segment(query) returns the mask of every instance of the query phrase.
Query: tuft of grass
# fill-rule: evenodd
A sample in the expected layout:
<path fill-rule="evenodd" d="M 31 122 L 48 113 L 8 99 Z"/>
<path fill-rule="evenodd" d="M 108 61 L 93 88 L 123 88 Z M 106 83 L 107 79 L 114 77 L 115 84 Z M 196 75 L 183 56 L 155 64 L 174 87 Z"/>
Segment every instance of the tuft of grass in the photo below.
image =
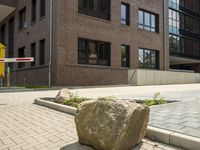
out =
<path fill-rule="evenodd" d="M 68 100 L 64 101 L 64 105 L 72 106 L 73 107 L 77 108 L 79 104 L 90 99 L 82 97 L 77 96 L 77 92 L 76 94 L 71 93 L 70 96 L 70 98 Z"/>
<path fill-rule="evenodd" d="M 168 102 L 164 99 L 166 98 L 161 97 L 159 91 L 158 93 L 154 93 L 153 97 L 151 98 L 153 99 L 148 99 L 144 101 L 144 104 L 148 106 L 152 106 L 157 105 L 165 104 Z"/>

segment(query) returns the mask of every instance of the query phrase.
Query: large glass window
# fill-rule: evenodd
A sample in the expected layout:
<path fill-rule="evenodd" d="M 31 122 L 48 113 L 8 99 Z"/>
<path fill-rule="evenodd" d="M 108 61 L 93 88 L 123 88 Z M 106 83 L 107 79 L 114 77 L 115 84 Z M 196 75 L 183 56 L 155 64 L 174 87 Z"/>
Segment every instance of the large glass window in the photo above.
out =
<path fill-rule="evenodd" d="M 130 24 L 130 5 L 125 3 L 122 3 L 121 6 L 121 24 L 128 25 Z"/>
<path fill-rule="evenodd" d="M 19 11 L 19 30 L 21 30 L 25 28 L 26 28 L 26 7 L 25 7 Z"/>
<path fill-rule="evenodd" d="M 200 46 L 200 21 L 199 17 L 200 15 L 200 9 L 197 10 L 196 7 L 199 7 L 200 1 L 198 0 L 169 0 L 169 8 L 168 12 L 169 20 L 169 41 L 170 55 L 174 56 L 185 57 L 191 58 L 200 59 L 200 50 L 199 52 Z"/>
<path fill-rule="evenodd" d="M 139 10 L 139 21 L 138 19 L 139 23 L 139 28 L 142 29 L 154 32 L 158 32 L 159 25 L 158 24 L 158 15 L 153 13 L 147 12 L 149 11 Z"/>
<path fill-rule="evenodd" d="M 85 64 L 100 65 L 109 66 L 110 64 L 110 43 L 106 42 L 90 40 L 86 39 L 83 39 L 79 38 L 78 41 L 78 63 L 81 64 Z"/>
<path fill-rule="evenodd" d="M 122 45 L 121 48 L 121 66 L 124 67 L 130 67 L 130 47 L 126 45 Z"/>
<path fill-rule="evenodd" d="M 154 50 L 144 49 L 145 48 L 140 48 L 139 51 L 139 66 L 140 68 L 153 69 L 159 69 L 159 52 Z"/>
<path fill-rule="evenodd" d="M 78 0 L 79 4 L 79 13 L 80 13 L 91 16 L 107 20 L 110 20 L 110 0 Z"/>
<path fill-rule="evenodd" d="M 177 36 L 175 35 L 171 35 L 170 33 L 169 38 L 169 42 L 170 54 L 174 56 L 181 56 L 183 57 L 198 58 L 196 59 L 200 58 L 200 51 L 199 53 L 200 46 L 200 42 L 197 40 L 193 40 L 189 38 Z"/>

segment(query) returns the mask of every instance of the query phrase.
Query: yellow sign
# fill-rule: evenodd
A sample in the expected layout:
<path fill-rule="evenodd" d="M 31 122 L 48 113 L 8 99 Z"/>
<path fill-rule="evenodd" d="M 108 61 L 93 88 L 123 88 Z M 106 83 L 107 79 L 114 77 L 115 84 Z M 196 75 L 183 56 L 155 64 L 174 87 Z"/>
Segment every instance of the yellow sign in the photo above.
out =
<path fill-rule="evenodd" d="M 4 78 L 5 74 L 5 63 L 4 62 L 0 62 L 0 78 Z M 0 58 L 5 58 L 5 49 L 6 47 L 2 44 L 0 42 Z"/>

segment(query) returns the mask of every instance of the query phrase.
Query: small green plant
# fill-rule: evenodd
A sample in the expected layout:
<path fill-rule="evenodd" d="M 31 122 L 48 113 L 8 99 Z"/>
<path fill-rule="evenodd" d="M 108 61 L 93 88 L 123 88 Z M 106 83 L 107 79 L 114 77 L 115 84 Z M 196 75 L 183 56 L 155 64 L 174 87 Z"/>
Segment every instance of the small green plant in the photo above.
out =
<path fill-rule="evenodd" d="M 153 97 L 151 98 L 153 99 L 148 99 L 144 101 L 144 104 L 148 106 L 158 105 L 165 104 L 168 102 L 164 99 L 166 98 L 161 97 L 159 91 L 158 93 L 154 93 Z"/>
<path fill-rule="evenodd" d="M 74 107 L 76 107 L 77 108 L 79 104 L 90 99 L 82 97 L 79 97 L 76 92 L 74 95 L 72 92 L 70 95 L 70 98 L 68 100 L 64 101 L 64 105 L 68 105 Z"/>
<path fill-rule="evenodd" d="M 116 97 L 112 96 L 109 96 L 105 97 L 100 97 L 96 100 L 103 101 L 113 101 L 117 99 Z"/>
<path fill-rule="evenodd" d="M 38 89 L 45 88 L 49 88 L 49 86 L 45 85 L 25 85 L 25 88 L 32 89 Z"/>

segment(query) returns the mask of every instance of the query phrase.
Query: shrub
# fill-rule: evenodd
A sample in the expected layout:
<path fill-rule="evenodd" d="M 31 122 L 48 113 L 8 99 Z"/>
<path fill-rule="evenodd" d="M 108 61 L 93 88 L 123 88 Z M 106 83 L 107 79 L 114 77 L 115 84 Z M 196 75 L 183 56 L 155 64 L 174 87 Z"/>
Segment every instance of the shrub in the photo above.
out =
<path fill-rule="evenodd" d="M 159 91 L 158 93 L 154 93 L 153 97 L 151 98 L 153 99 L 148 99 L 144 101 L 144 104 L 149 106 L 158 105 L 165 104 L 168 102 L 164 99 L 166 98 L 161 97 Z"/>
<path fill-rule="evenodd" d="M 76 94 L 71 94 L 69 99 L 65 101 L 64 100 L 64 105 L 68 105 L 74 107 L 78 108 L 77 107 L 79 106 L 77 105 L 85 101 L 90 100 L 88 98 L 80 97 L 77 96 L 77 92 Z"/>

